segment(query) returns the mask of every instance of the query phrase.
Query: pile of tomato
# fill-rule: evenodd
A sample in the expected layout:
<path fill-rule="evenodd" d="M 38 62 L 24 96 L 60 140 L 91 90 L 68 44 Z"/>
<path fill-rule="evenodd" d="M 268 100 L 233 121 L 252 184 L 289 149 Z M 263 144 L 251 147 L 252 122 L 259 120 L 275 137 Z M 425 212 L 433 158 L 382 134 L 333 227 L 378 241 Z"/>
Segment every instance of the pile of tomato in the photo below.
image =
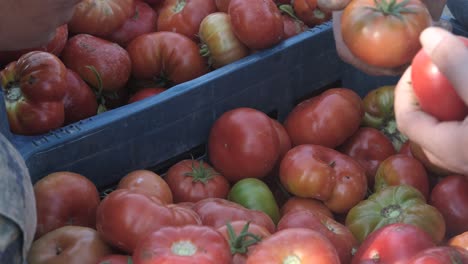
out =
<path fill-rule="evenodd" d="M 468 263 L 468 178 L 436 167 L 427 160 L 419 147 L 402 136 L 395 127 L 393 107 L 394 86 L 384 86 L 371 91 L 363 99 L 348 88 L 333 88 L 298 103 L 282 123 L 257 109 L 240 107 L 226 111 L 213 124 L 207 136 L 207 156 L 176 161 L 161 175 L 146 169 L 132 171 L 121 179 L 115 187 L 101 195 L 96 186 L 83 175 L 61 171 L 47 175 L 34 184 L 38 224 L 34 241 L 28 257 L 28 264 L 57 263 L 250 263 L 412 263 Z"/>

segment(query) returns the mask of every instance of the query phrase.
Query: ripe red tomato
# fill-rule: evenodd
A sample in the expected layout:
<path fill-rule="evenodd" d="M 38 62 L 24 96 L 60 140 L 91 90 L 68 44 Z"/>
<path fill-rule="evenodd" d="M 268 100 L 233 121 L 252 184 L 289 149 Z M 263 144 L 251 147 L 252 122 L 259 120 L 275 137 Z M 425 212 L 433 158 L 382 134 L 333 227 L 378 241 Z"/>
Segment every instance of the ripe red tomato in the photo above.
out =
<path fill-rule="evenodd" d="M 290 212 L 297 211 L 308 211 L 320 213 L 332 218 L 334 217 L 331 211 L 324 204 L 324 203 L 318 200 L 309 198 L 304 198 L 298 197 L 292 196 L 294 197 L 289 198 L 283 205 L 280 210 L 281 216 L 283 216 L 288 213 Z"/>
<path fill-rule="evenodd" d="M 279 176 L 282 184 L 289 192 L 297 196 L 307 198 L 314 198 L 323 201 L 326 206 L 333 212 L 338 213 L 345 213 L 365 197 L 367 190 L 367 180 L 364 168 L 359 165 L 359 163 L 352 158 L 333 149 L 317 145 L 304 144 L 295 147 L 286 154 L 281 163 Z"/>
<path fill-rule="evenodd" d="M 141 89 L 131 96 L 128 101 L 129 104 L 146 98 L 151 96 L 159 94 L 166 90 L 165 88 L 147 87 L 149 88 L 145 88 Z"/>
<path fill-rule="evenodd" d="M 273 263 L 311 263 L 334 264 L 339 264 L 340 262 L 338 255 L 334 247 L 328 239 L 316 231 L 305 228 L 288 228 L 277 232 L 266 238 L 260 243 L 256 247 L 251 253 L 248 258 L 246 264 Z"/>
<path fill-rule="evenodd" d="M 205 226 L 188 225 L 180 227 L 164 227 L 152 233 L 140 241 L 133 255 L 134 264 L 174 263 L 181 264 L 190 264 L 194 263 L 201 264 L 227 264 L 231 262 L 231 255 L 230 248 L 227 242 L 221 234 L 211 227 Z"/>
<path fill-rule="evenodd" d="M 283 24 L 284 30 L 283 39 L 287 39 L 291 37 L 299 34 L 307 30 L 309 27 L 300 20 L 294 18 L 289 15 L 285 14 L 282 15 L 283 20 Z"/>
<path fill-rule="evenodd" d="M 182 202 L 197 202 L 206 198 L 226 198 L 230 188 L 229 183 L 226 178 L 217 172 L 208 164 L 202 161 L 186 159 L 179 162 L 171 166 L 167 172 L 165 178 L 166 181 L 172 191 L 175 203 Z"/>
<path fill-rule="evenodd" d="M 94 92 L 82 79 L 77 73 L 72 70 L 68 69 L 67 72 L 67 83 L 68 83 L 64 98 L 63 97 L 64 104 L 65 118 L 64 125 L 68 124 L 93 116 L 97 114 L 98 106 L 96 94 Z"/>
<path fill-rule="evenodd" d="M 156 198 L 164 204 L 169 204 L 173 203 L 173 196 L 172 191 L 166 181 L 159 175 L 149 170 L 134 170 L 126 175 L 120 180 L 118 184 L 117 189 L 130 189 L 134 191 L 143 193 L 147 195 L 152 196 Z"/>
<path fill-rule="evenodd" d="M 241 42 L 251 49 L 255 50 L 266 49 L 276 44 L 282 40 L 284 30 L 283 25 L 283 20 L 280 11 L 273 0 L 231 0 L 229 5 L 228 12 L 231 18 L 232 29 Z"/>
<path fill-rule="evenodd" d="M 443 121 L 463 120 L 468 115 L 468 107 L 459 96 L 448 79 L 443 75 L 432 61 L 425 51 L 421 49 L 416 55 L 412 62 L 411 78 L 414 92 L 418 100 L 420 106 L 422 110 L 437 118 L 438 120 Z M 468 38 L 459 37 L 463 41 L 468 49 Z"/>
<path fill-rule="evenodd" d="M 278 134 L 275 129 L 271 118 L 264 113 L 258 110 L 250 108 L 236 108 L 222 114 L 215 122 L 211 128 L 208 141 L 208 149 L 209 159 L 214 168 L 218 171 L 232 183 L 244 178 L 260 178 L 266 176 L 273 168 L 278 159 L 280 150 Z"/>
<path fill-rule="evenodd" d="M 365 63 L 379 67 L 396 67 L 410 63 L 413 58 L 421 47 L 419 40 L 420 33 L 432 23 L 431 17 L 424 3 L 418 0 L 395 0 L 385 1 L 363 0 L 353 0 L 345 8 L 341 18 L 341 28 L 343 40 L 352 53 Z"/>
<path fill-rule="evenodd" d="M 429 248 L 419 252 L 406 262 L 404 263 L 411 264 L 445 264 L 449 263 L 458 264 L 468 263 L 468 251 L 461 248 L 452 247 L 446 246 L 439 246 L 435 247 Z"/>
<path fill-rule="evenodd" d="M 468 231 L 468 177 L 461 175 L 451 175 L 446 177 L 445 177 L 436 184 L 432 190 L 430 196 L 430 204 L 436 207 L 440 211 L 444 218 L 446 225 L 447 235 L 452 236 Z"/>
<path fill-rule="evenodd" d="M 294 0 L 292 2 L 295 13 L 300 20 L 304 22 L 307 26 L 312 27 L 323 23 L 331 19 L 332 15 L 332 12 L 327 10 L 322 10 L 317 4 L 317 0 Z"/>
<path fill-rule="evenodd" d="M 100 201 L 99 193 L 94 183 L 82 175 L 75 173 L 62 171 L 49 174 L 34 184 L 34 190 L 36 202 L 37 218 L 36 239 L 53 230 L 66 225 L 82 226 L 86 227 L 95 228 L 96 220 L 96 211 Z"/>
<path fill-rule="evenodd" d="M 361 99 L 357 93 L 350 89 L 344 88 L 334 88 L 326 91 L 317 96 L 315 96 L 300 103 L 289 113 L 284 123 L 286 129 L 294 146 L 305 144 L 315 144 L 324 146 L 334 148 L 343 143 L 349 137 L 357 131 L 363 118 L 364 112 Z"/>

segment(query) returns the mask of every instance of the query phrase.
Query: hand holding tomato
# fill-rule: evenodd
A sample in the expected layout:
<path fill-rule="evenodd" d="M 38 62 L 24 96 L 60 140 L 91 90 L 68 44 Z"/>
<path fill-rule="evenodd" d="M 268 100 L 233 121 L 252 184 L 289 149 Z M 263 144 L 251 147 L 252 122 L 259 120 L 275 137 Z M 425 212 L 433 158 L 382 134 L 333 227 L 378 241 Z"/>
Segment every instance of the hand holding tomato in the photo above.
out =
<path fill-rule="evenodd" d="M 458 122 L 442 122 L 422 110 L 419 104 L 416 103 L 416 99 L 411 82 L 411 72 L 417 68 L 410 67 L 404 74 L 397 85 L 395 93 L 395 112 L 398 129 L 407 136 L 413 142 L 419 145 L 423 150 L 429 161 L 436 165 L 457 173 L 468 174 L 467 160 L 468 154 L 463 146 L 461 147 L 468 132 L 468 128 L 462 125 L 462 121 Z M 447 78 L 451 81 L 454 88 L 465 104 L 468 102 L 468 93 L 465 88 L 468 81 L 468 76 L 466 73 L 466 66 L 468 63 L 468 50 L 461 39 L 447 31 L 435 28 L 430 28 L 422 32 L 420 39 L 424 50 L 430 57 L 432 61 Z M 439 103 L 439 97 L 433 101 L 434 105 Z"/>

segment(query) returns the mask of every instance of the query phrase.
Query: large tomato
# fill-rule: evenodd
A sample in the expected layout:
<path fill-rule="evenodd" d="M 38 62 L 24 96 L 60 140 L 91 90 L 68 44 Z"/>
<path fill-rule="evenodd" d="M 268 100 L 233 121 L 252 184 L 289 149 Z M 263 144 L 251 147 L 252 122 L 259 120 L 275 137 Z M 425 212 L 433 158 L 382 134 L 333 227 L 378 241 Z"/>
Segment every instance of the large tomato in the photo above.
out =
<path fill-rule="evenodd" d="M 106 37 L 123 25 L 128 18 L 134 13 L 135 7 L 134 0 L 83 0 L 76 5 L 71 19 L 68 24 L 70 32 L 74 34 L 81 34 L 79 33 L 90 34 L 99 37 Z"/>
<path fill-rule="evenodd" d="M 442 121 L 464 120 L 468 113 L 468 107 L 459 96 L 448 79 L 442 74 L 438 68 L 432 61 L 425 51 L 421 49 L 412 60 L 411 77 L 413 89 L 420 106 L 422 110 Z M 468 38 L 459 37 L 460 38 L 468 49 Z"/>
<path fill-rule="evenodd" d="M 217 172 L 208 164 L 202 161 L 186 159 L 179 162 L 171 166 L 167 172 L 165 178 L 166 181 L 172 191 L 175 203 L 182 202 L 197 202 L 205 198 L 226 198 L 229 191 L 230 185 L 226 178 Z"/>
<path fill-rule="evenodd" d="M 334 88 L 326 91 L 317 96 L 315 96 L 300 103 L 289 113 L 284 123 L 286 129 L 294 146 L 302 144 L 313 144 L 322 145 L 327 147 L 334 148 L 343 143 L 349 137 L 357 131 L 360 125 L 364 113 L 361 99 L 357 93 L 350 89 L 344 88 Z"/>
<path fill-rule="evenodd" d="M 213 228 L 207 226 L 188 225 L 181 227 L 164 227 L 152 233 L 140 241 L 133 255 L 134 264 L 174 263 L 181 264 L 190 264 L 194 263 L 201 264 L 229 264 L 231 261 L 231 254 L 229 245 L 222 235 Z"/>
<path fill-rule="evenodd" d="M 317 145 L 304 144 L 293 148 L 287 153 L 281 162 L 279 175 L 282 184 L 288 191 L 297 196 L 307 198 L 314 198 L 323 201 L 326 206 L 332 211 L 336 213 L 345 213 L 365 197 L 367 190 L 367 180 L 364 168 L 359 165 L 359 163 L 352 158 L 333 149 Z"/>
<path fill-rule="evenodd" d="M 304 22 L 307 26 L 312 27 L 323 23 L 331 19 L 332 15 L 332 12 L 328 10 L 324 10 L 317 6 L 317 0 L 294 0 L 292 2 L 295 13 L 300 20 Z"/>
<path fill-rule="evenodd" d="M 136 79 L 148 80 L 158 78 L 171 84 L 177 84 L 191 80 L 208 72 L 207 62 L 199 53 L 199 48 L 196 42 L 181 34 L 172 32 L 156 32 L 142 35 L 136 38 L 128 44 L 127 49 L 132 62 L 132 74 Z"/>
<path fill-rule="evenodd" d="M 98 191 L 95 185 L 88 179 L 82 175 L 75 173 L 62 171 L 49 174 L 34 184 L 34 190 L 36 202 L 37 214 L 37 220 L 36 239 L 53 230 L 66 225 L 82 226 L 95 228 L 96 218 L 96 212 L 100 199 Z"/>
<path fill-rule="evenodd" d="M 186 36 L 191 39 L 196 41 L 198 39 L 197 34 L 198 34 L 201 21 L 208 15 L 217 11 L 217 8 L 214 0 L 166 0 L 163 5 L 159 10 L 159 15 L 157 23 L 157 27 L 158 31 L 165 31 L 176 32 Z"/>
<path fill-rule="evenodd" d="M 436 207 L 442 214 L 445 220 L 448 235 L 451 236 L 459 234 L 468 231 L 468 177 L 461 175 L 451 175 L 446 177 L 445 177 L 436 184 L 432 190 L 430 196 L 430 204 Z"/>
<path fill-rule="evenodd" d="M 118 183 L 117 189 L 130 189 L 134 191 L 143 193 L 147 195 L 155 197 L 159 200 L 164 204 L 169 204 L 173 203 L 173 197 L 172 190 L 164 179 L 159 175 L 149 170 L 135 170 L 125 175 Z"/>
<path fill-rule="evenodd" d="M 224 113 L 217 119 L 211 128 L 208 141 L 208 153 L 211 164 L 232 183 L 244 178 L 260 178 L 266 176 L 273 168 L 278 160 L 280 148 L 278 135 L 272 123 L 271 118 L 264 113 L 255 109 L 242 107 L 231 110 Z"/>
<path fill-rule="evenodd" d="M 64 98 L 64 103 L 65 119 L 64 124 L 68 124 L 93 116 L 97 114 L 98 106 L 96 94 L 94 92 L 88 85 L 77 73 L 72 70 L 68 69 L 67 72 L 67 86 Z"/>
<path fill-rule="evenodd" d="M 280 11 L 273 0 L 231 0 L 229 5 L 228 12 L 231 18 L 232 29 L 241 42 L 251 49 L 256 50 L 268 48 L 276 44 L 282 40 L 284 30 L 282 17 Z"/>
<path fill-rule="evenodd" d="M 419 252 L 406 262 L 408 264 L 448 264 L 446 263 L 459 264 L 468 263 L 468 251 L 460 248 L 445 246 L 438 246 L 436 247 L 428 248 Z"/>
<path fill-rule="evenodd" d="M 409 64 L 420 48 L 419 36 L 421 32 L 432 24 L 432 19 L 424 3 L 418 0 L 353 0 L 345 8 L 341 18 L 341 28 L 343 40 L 352 53 L 364 62 L 370 65 L 380 67 L 396 67 Z"/>
<path fill-rule="evenodd" d="M 250 254 L 247 260 L 246 264 L 273 263 L 290 263 L 307 264 L 311 263 L 334 264 L 339 264 L 340 260 L 334 247 L 330 241 L 318 232 L 305 228 L 288 228 L 277 232 L 266 238 L 260 243 L 256 247 Z"/>
<path fill-rule="evenodd" d="M 193 210 L 175 205 L 163 205 L 160 201 L 153 197 L 127 189 L 120 189 L 112 192 L 104 198 L 98 207 L 97 214 L 96 226 L 99 233 L 109 244 L 131 254 L 139 241 L 152 232 L 156 231 L 166 226 L 181 226 L 191 224 L 201 224 L 199 216 Z"/>
<path fill-rule="evenodd" d="M 333 218 L 333 215 L 331 211 L 324 204 L 324 203 L 316 199 L 296 197 L 294 196 L 290 198 L 281 206 L 280 210 L 281 216 L 283 216 L 288 213 L 290 212 L 297 211 L 309 211 L 314 212 L 321 213 L 332 218 Z"/>

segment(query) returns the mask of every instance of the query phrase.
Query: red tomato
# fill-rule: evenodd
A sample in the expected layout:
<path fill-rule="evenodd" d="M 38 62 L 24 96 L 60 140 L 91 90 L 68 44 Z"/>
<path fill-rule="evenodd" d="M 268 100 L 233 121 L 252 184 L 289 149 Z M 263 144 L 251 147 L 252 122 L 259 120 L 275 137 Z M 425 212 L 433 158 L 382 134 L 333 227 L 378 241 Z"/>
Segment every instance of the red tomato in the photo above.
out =
<path fill-rule="evenodd" d="M 354 55 L 367 64 L 379 67 L 396 67 L 409 64 L 420 48 L 419 35 L 423 30 L 431 25 L 432 21 L 431 17 L 423 1 L 415 0 L 377 1 L 371 0 L 353 0 L 345 8 L 341 18 L 341 29 L 343 40 L 349 49 Z M 412 10 L 408 13 L 406 10 Z"/>
<path fill-rule="evenodd" d="M 319 233 L 315 231 L 305 228 L 289 228 L 277 232 L 266 238 L 261 242 L 249 256 L 246 263 L 248 264 L 271 263 L 300 263 L 305 264 L 311 263 L 332 264 L 336 264 L 340 263 L 338 255 L 334 247 L 329 240 Z"/>
<path fill-rule="evenodd" d="M 413 157 L 413 155 L 411 151 L 410 142 L 408 139 L 401 147 L 399 151 L 398 150 L 398 154 L 403 154 L 408 156 Z"/>
<path fill-rule="evenodd" d="M 161 93 L 167 89 L 163 88 L 157 88 L 147 87 L 149 88 L 144 88 L 140 90 L 130 97 L 128 102 L 129 104 L 135 102 Z"/>
<path fill-rule="evenodd" d="M 281 211 L 281 216 L 283 216 L 290 212 L 299 211 L 307 211 L 320 213 L 332 218 L 334 217 L 331 211 L 325 206 L 323 202 L 320 201 L 315 199 L 307 198 L 296 197 L 292 196 L 294 197 L 289 198 L 286 202 L 281 208 L 280 213 Z"/>
<path fill-rule="evenodd" d="M 468 107 L 459 96 L 448 79 L 442 74 L 425 51 L 421 49 L 416 55 L 412 62 L 412 67 L 411 76 L 413 88 L 416 97 L 422 110 L 442 121 L 464 120 L 468 113 Z M 468 38 L 459 37 L 463 41 L 468 49 Z"/>
<path fill-rule="evenodd" d="M 447 234 L 450 236 L 456 235 L 468 231 L 468 177 L 461 175 L 451 175 L 446 177 L 445 177 L 435 185 L 430 194 L 430 204 L 436 207 L 440 211 L 444 218 L 446 225 Z"/>
<path fill-rule="evenodd" d="M 134 14 L 135 7 L 134 0 L 82 0 L 75 6 L 73 15 L 68 24 L 70 32 L 76 34 L 84 33 L 85 34 L 89 34 L 98 37 L 107 37 L 124 24 L 126 20 Z"/>
<path fill-rule="evenodd" d="M 452 237 L 451 237 L 447 243 L 450 246 L 459 247 L 464 249 L 468 251 L 468 231 L 459 234 Z"/>
<path fill-rule="evenodd" d="M 292 2 L 295 13 L 300 20 L 304 22 L 307 26 L 312 27 L 323 23 L 330 20 L 332 16 L 332 12 L 330 11 L 323 10 L 317 6 L 317 0 L 294 0 Z"/>
<path fill-rule="evenodd" d="M 307 30 L 308 28 L 309 27 L 300 20 L 294 18 L 289 15 L 285 14 L 282 15 L 283 20 L 283 24 L 284 30 L 283 39 L 287 39 L 291 37 L 299 34 Z"/>
<path fill-rule="evenodd" d="M 194 263 L 201 264 L 227 264 L 231 262 L 231 254 L 229 245 L 222 235 L 214 229 L 207 226 L 188 225 L 181 227 L 164 227 L 152 233 L 148 236 L 140 241 L 134 253 L 133 258 L 135 264 L 173 263 L 182 264 L 190 264 Z"/>
<path fill-rule="evenodd" d="M 434 247 L 423 250 L 418 253 L 405 263 L 410 264 L 445 264 L 449 263 L 458 264 L 468 263 L 468 251 L 460 248 L 451 247 L 445 246 L 437 246 L 439 247 Z"/>
<path fill-rule="evenodd" d="M 179 162 L 171 166 L 167 172 L 165 178 L 166 181 L 172 191 L 175 203 L 182 202 L 197 202 L 206 198 L 226 198 L 230 188 L 229 181 L 217 172 L 208 164 L 201 161 L 187 159 Z"/>
<path fill-rule="evenodd" d="M 265 49 L 271 47 L 281 41 L 284 31 L 281 13 L 273 0 L 231 0 L 229 5 L 228 14 L 230 15 L 232 27 L 234 32 L 241 42 L 251 49 L 256 50 Z"/>
<path fill-rule="evenodd" d="M 395 149 L 390 139 L 378 129 L 367 127 L 361 127 L 356 133 L 346 140 L 344 144 L 340 146 L 339 151 L 350 156 L 360 163 L 360 165 L 364 167 L 366 171 L 368 186 L 373 186 L 375 181 L 375 176 L 378 168 L 382 161 L 396 153 Z"/>
<path fill-rule="evenodd" d="M 123 177 L 119 182 L 117 189 L 130 189 L 134 191 L 140 192 L 145 194 L 156 198 L 164 204 L 169 204 L 173 203 L 173 196 L 172 191 L 166 181 L 159 175 L 151 171 L 147 170 L 134 170 Z"/>
<path fill-rule="evenodd" d="M 229 6 L 230 0 L 215 0 L 215 3 L 218 11 L 221 12 L 227 13 L 228 12 L 228 8 Z"/>
<path fill-rule="evenodd" d="M 135 0 L 135 8 L 133 16 L 129 17 L 124 23 L 124 24 L 107 37 L 110 41 L 115 42 L 124 47 L 126 47 L 130 41 L 139 36 L 143 34 L 154 32 L 157 30 L 157 20 L 158 16 L 155 10 L 150 6 L 146 3 L 140 0 Z"/>
<path fill-rule="evenodd" d="M 343 213 L 347 211 L 362 200 L 365 196 L 367 191 L 367 181 L 365 170 L 352 158 L 333 149 L 317 145 L 304 144 L 293 148 L 286 155 L 283 159 L 280 166 L 280 179 L 283 185 L 288 191 L 297 196 L 307 198 L 314 198 L 323 201 L 326 206 L 333 212 L 338 213 Z"/>
<path fill-rule="evenodd" d="M 208 141 L 208 149 L 209 159 L 214 168 L 218 171 L 231 182 L 235 182 L 244 178 L 260 178 L 266 176 L 273 168 L 278 159 L 280 148 L 278 135 L 275 129 L 271 118 L 264 113 L 258 110 L 250 108 L 237 108 L 224 113 L 216 120 L 211 128 Z"/>
<path fill-rule="evenodd" d="M 180 33 L 195 41 L 198 39 L 197 34 L 198 34 L 201 21 L 208 15 L 217 11 L 217 8 L 214 0 L 187 0 L 183 1 L 177 0 L 166 0 L 163 5 L 159 10 L 159 15 L 157 23 L 158 31 L 167 31 Z"/>
<path fill-rule="evenodd" d="M 65 119 L 64 124 L 68 124 L 93 116 L 97 114 L 98 106 L 96 94 L 94 92 L 81 78 L 77 73 L 69 69 L 67 71 L 67 83 L 68 83 L 64 98 L 64 103 Z"/>
<path fill-rule="evenodd" d="M 132 62 L 132 73 L 135 78 L 140 79 L 151 79 L 158 78 L 162 79 L 173 84 L 177 84 L 191 80 L 204 74 L 208 71 L 207 63 L 199 53 L 199 48 L 196 43 L 187 37 L 178 33 L 170 32 L 156 32 L 142 35 L 136 38 L 128 44 L 127 49 Z"/>
<path fill-rule="evenodd" d="M 391 264 L 402 263 L 419 252 L 428 248 L 434 247 L 435 245 L 430 235 L 415 225 L 400 223 L 395 223 L 384 226 L 370 234 L 359 247 L 352 260 L 351 264 L 372 263 Z"/>
<path fill-rule="evenodd" d="M 343 88 L 334 88 L 326 91 L 319 95 L 303 101 L 294 107 L 285 120 L 284 125 L 291 139 L 294 146 L 305 144 L 313 144 L 322 145 L 327 147 L 334 148 L 341 144 L 358 130 L 364 113 L 362 101 L 358 94 L 351 89 Z"/>
<path fill-rule="evenodd" d="M 96 226 L 99 233 L 109 244 L 120 249 L 126 253 L 132 254 L 138 242 L 150 233 L 167 226 L 182 226 L 190 224 L 201 224 L 199 216 L 192 210 L 185 207 L 181 207 L 174 205 L 163 205 L 160 201 L 153 197 L 127 189 L 120 189 L 112 192 L 103 199 L 97 210 L 97 215 Z"/>
<path fill-rule="evenodd" d="M 132 264 L 133 262 L 131 256 L 127 255 L 123 255 L 111 254 L 113 255 L 108 255 L 101 258 L 99 260 L 97 263 L 98 264 Z"/>
<path fill-rule="evenodd" d="M 49 174 L 34 184 L 34 190 L 36 203 L 37 217 L 36 239 L 53 230 L 66 225 L 82 226 L 86 227 L 95 228 L 96 220 L 96 212 L 100 199 L 98 191 L 95 185 L 88 179 L 82 175 L 75 173 L 62 171 Z"/>

